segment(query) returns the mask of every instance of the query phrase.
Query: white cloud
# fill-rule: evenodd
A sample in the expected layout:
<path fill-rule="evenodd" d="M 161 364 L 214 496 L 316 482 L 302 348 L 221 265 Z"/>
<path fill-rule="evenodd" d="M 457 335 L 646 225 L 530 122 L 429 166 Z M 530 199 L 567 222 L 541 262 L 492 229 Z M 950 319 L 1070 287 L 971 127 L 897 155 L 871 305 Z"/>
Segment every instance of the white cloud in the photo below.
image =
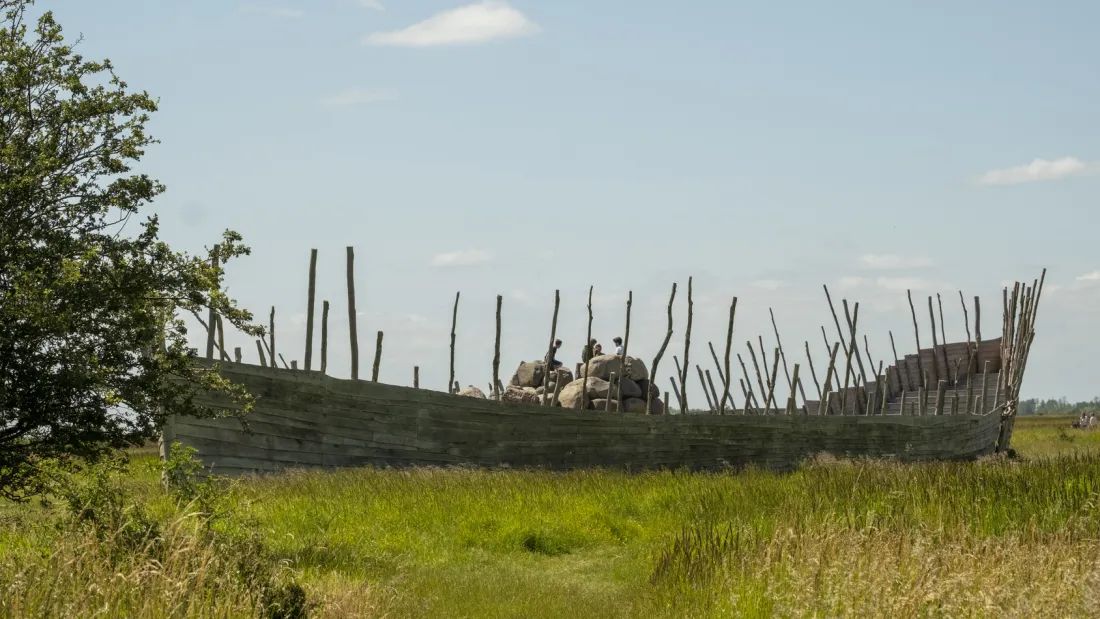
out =
<path fill-rule="evenodd" d="M 327 107 L 345 107 L 363 104 L 398 100 L 397 94 L 389 91 L 350 90 L 325 98 L 321 103 Z"/>
<path fill-rule="evenodd" d="M 260 5 L 251 4 L 243 5 L 240 9 L 241 13 L 255 14 L 284 19 L 290 19 L 299 18 L 305 15 L 305 11 L 300 9 L 262 6 Z"/>
<path fill-rule="evenodd" d="M 1096 271 L 1076 277 L 1076 281 L 1096 281 L 1100 280 L 1100 270 L 1096 270 Z"/>
<path fill-rule="evenodd" d="M 750 284 L 754 287 L 770 291 L 774 291 L 787 286 L 786 282 L 775 280 L 757 280 Z"/>
<path fill-rule="evenodd" d="M 1054 160 L 1048 160 L 1037 158 L 1026 164 L 1008 168 L 993 170 L 985 173 L 978 179 L 978 183 L 984 185 L 1012 185 L 1020 183 L 1047 180 L 1056 180 L 1086 173 L 1098 168 L 1097 164 L 1083 162 L 1075 157 L 1064 157 Z"/>
<path fill-rule="evenodd" d="M 353 3 L 358 7 L 371 9 L 381 11 L 385 11 L 383 4 L 378 0 L 353 0 Z"/>
<path fill-rule="evenodd" d="M 890 269 L 919 268 L 932 266 L 932 261 L 926 257 L 918 256 L 911 257 L 889 254 L 866 254 L 860 257 L 860 261 L 866 268 L 873 269 Z"/>
<path fill-rule="evenodd" d="M 502 0 L 484 0 L 477 3 L 439 12 L 422 21 L 399 30 L 373 33 L 364 37 L 363 42 L 370 45 L 383 46 L 422 47 L 481 43 L 495 39 L 512 38 L 532 35 L 540 31 L 539 26 Z"/>
<path fill-rule="evenodd" d="M 432 266 L 439 267 L 447 267 L 470 266 L 482 264 L 492 261 L 495 257 L 492 252 L 486 250 L 476 249 L 470 249 L 438 254 L 431 261 Z"/>

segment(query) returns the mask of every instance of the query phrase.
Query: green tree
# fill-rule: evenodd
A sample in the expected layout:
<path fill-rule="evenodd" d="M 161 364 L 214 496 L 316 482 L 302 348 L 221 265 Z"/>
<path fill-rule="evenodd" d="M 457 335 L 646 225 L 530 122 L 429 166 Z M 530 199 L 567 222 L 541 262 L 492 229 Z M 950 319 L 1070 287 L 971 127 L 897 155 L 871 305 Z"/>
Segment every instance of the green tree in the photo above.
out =
<path fill-rule="evenodd" d="M 201 258 L 173 250 L 158 238 L 158 218 L 149 215 L 139 226 L 126 226 L 165 189 L 158 181 L 130 170 L 154 141 L 144 126 L 158 105 L 146 92 L 129 92 L 108 61 L 85 61 L 63 38 L 61 28 L 48 11 L 29 26 L 26 12 L 35 0 L 0 0 L 0 207 L 0 495 L 19 500 L 35 493 L 35 464 L 45 458 L 93 459 L 109 450 L 139 444 L 155 436 L 166 414 L 217 415 L 192 401 L 198 389 L 215 389 L 250 406 L 248 394 L 194 363 L 197 351 L 187 346 L 183 316 L 213 308 L 229 323 L 255 336 L 263 333 L 221 288 L 221 270 L 208 263 L 216 251 L 220 265 L 249 252 L 236 233 L 226 230 L 222 244 Z"/>

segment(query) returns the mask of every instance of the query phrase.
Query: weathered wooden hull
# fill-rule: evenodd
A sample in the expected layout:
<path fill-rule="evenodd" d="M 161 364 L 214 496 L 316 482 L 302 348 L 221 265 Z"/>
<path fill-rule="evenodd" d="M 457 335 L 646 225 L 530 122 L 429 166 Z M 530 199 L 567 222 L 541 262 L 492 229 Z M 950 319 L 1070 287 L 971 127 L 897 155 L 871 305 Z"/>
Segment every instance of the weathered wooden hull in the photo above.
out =
<path fill-rule="evenodd" d="M 222 362 L 222 375 L 245 386 L 258 398 L 245 426 L 235 417 L 214 419 L 174 418 L 165 426 L 163 440 L 194 447 L 203 463 L 217 474 L 230 475 L 298 468 L 370 466 L 461 465 L 556 468 L 596 467 L 721 469 L 725 467 L 754 466 L 782 470 L 792 469 L 806 458 L 823 453 L 841 457 L 875 457 L 903 461 L 971 459 L 994 452 L 1001 422 L 1000 414 L 898 415 L 661 415 L 657 416 L 589 411 L 496 402 L 419 389 L 332 378 L 316 372 L 291 371 Z M 210 397 L 202 403 L 232 409 L 226 400 Z"/>

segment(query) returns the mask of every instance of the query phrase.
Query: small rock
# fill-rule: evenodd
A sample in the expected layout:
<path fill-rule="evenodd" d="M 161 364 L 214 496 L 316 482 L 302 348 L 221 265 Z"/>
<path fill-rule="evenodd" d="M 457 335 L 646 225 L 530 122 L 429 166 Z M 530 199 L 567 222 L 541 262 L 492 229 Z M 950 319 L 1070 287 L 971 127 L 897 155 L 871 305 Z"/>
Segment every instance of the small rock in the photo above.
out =
<path fill-rule="evenodd" d="M 471 385 L 466 388 L 460 391 L 457 395 L 482 399 L 487 399 L 486 395 L 481 390 Z"/>

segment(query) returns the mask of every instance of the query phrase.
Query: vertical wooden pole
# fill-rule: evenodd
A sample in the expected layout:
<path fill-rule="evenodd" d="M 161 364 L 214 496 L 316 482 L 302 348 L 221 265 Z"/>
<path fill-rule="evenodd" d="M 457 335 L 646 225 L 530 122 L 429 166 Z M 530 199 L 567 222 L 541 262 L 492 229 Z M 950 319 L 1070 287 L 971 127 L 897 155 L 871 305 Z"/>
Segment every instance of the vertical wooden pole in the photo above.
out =
<path fill-rule="evenodd" d="M 241 347 L 234 347 L 234 357 L 236 363 L 242 363 L 242 351 Z"/>
<path fill-rule="evenodd" d="M 413 386 L 415 389 L 419 389 L 419 366 L 414 366 L 413 377 Z"/>
<path fill-rule="evenodd" d="M 789 371 L 782 345 L 780 336 L 778 332 L 777 325 L 775 320 L 773 308 L 769 307 L 769 313 L 775 336 L 777 340 L 777 346 L 779 351 L 779 355 L 782 361 L 786 379 L 788 383 L 788 388 L 793 389 L 792 377 Z"/>
<path fill-rule="evenodd" d="M 853 352 L 862 381 L 865 386 L 867 383 L 867 374 L 862 363 L 862 356 L 858 347 L 858 340 L 855 340 L 855 349 Z M 850 315 L 848 303 L 846 299 L 842 299 L 842 304 L 849 329 L 853 327 L 851 315 Z M 874 369 L 872 365 L 872 370 Z"/>
<path fill-rule="evenodd" d="M 880 384 L 880 396 L 881 396 L 879 408 L 879 415 L 886 415 L 888 394 L 889 389 L 887 388 L 889 380 L 888 377 L 890 368 L 887 365 L 885 372 L 881 374 L 879 378 Z"/>
<path fill-rule="evenodd" d="M 918 389 L 918 404 L 919 410 L 918 414 L 922 416 L 926 414 L 927 408 L 927 391 L 923 385 Z M 925 383 L 928 381 L 924 381 Z"/>
<path fill-rule="evenodd" d="M 988 380 L 989 366 L 990 362 L 988 360 L 984 362 L 982 377 L 981 403 L 981 407 L 977 412 L 983 415 L 988 412 L 987 401 L 988 403 Z"/>
<path fill-rule="evenodd" d="M 827 396 L 832 392 L 831 383 L 834 376 L 839 376 L 835 369 L 835 362 L 841 344 L 837 342 L 832 345 L 829 359 L 829 363 L 827 368 L 825 384 L 823 390 L 825 396 L 821 402 L 819 415 L 833 412 L 828 407 L 829 400 Z M 838 383 L 837 387 L 841 386 Z"/>
<path fill-rule="evenodd" d="M 750 358 L 754 366 L 754 369 L 760 390 L 760 396 L 765 399 L 763 403 L 765 407 L 765 414 L 767 411 L 767 402 L 766 395 L 768 390 L 764 383 L 763 377 L 761 373 L 751 341 L 747 341 L 747 346 L 750 353 Z"/>
<path fill-rule="evenodd" d="M 206 355 L 206 359 L 213 359 L 215 343 L 216 313 L 212 305 L 209 310 L 207 323 L 208 327 Z M 220 278 L 217 273 L 219 267 L 220 245 L 215 244 L 211 253 L 211 267 L 214 273 L 215 285 L 220 287 Z"/>
<path fill-rule="evenodd" d="M 936 294 L 940 324 L 940 330 L 942 345 L 942 351 L 944 367 L 946 372 L 950 371 L 948 353 L 947 349 L 948 343 L 945 332 L 945 323 L 943 313 L 942 299 L 939 293 Z M 952 384 L 957 383 L 957 378 L 952 378 Z M 954 376 L 957 376 L 957 371 Z"/>
<path fill-rule="evenodd" d="M 298 367 L 297 360 L 293 360 L 289 363 L 291 363 L 291 369 L 294 370 L 298 370 Z"/>
<path fill-rule="evenodd" d="M 359 377 L 359 363 L 357 329 L 357 319 L 354 278 L 354 248 L 349 245 L 346 249 L 346 273 L 348 304 L 349 329 L 351 360 L 351 378 L 356 381 Z"/>
<path fill-rule="evenodd" d="M 315 306 L 316 276 L 317 254 L 317 249 L 311 249 L 308 284 L 307 301 L 306 347 L 304 357 L 304 370 L 309 371 L 312 367 L 313 339 Z"/>
<path fill-rule="evenodd" d="M 320 369 L 321 373 L 326 373 L 327 367 L 327 354 L 328 324 L 328 317 L 330 306 L 329 301 L 325 300 L 323 302 L 321 333 L 321 364 Z"/>
<path fill-rule="evenodd" d="M 787 413 L 788 415 L 792 414 L 796 404 L 796 395 L 795 390 L 799 385 L 799 374 L 800 364 L 795 363 L 792 378 L 793 385 L 791 389 L 791 392 L 788 404 L 788 409 Z M 805 403 L 805 398 L 803 394 L 803 400 Z"/>
<path fill-rule="evenodd" d="M 708 406 L 708 410 L 713 413 L 715 409 L 714 403 L 708 390 L 704 375 L 698 364 L 696 366 L 699 378 Z"/>
<path fill-rule="evenodd" d="M 681 402 L 681 414 L 687 414 L 688 401 L 686 393 L 686 387 L 687 371 L 689 367 L 689 360 L 690 338 L 692 324 L 693 302 L 692 298 L 693 284 L 693 280 L 689 276 L 687 299 L 687 306 L 688 314 L 685 333 L 684 350 L 685 359 L 680 378 L 680 384 L 684 387 Z"/>
<path fill-rule="evenodd" d="M 946 393 L 947 381 L 942 379 L 938 381 L 935 408 L 935 415 L 944 415 L 944 408 L 946 397 Z"/>
<path fill-rule="evenodd" d="M 590 285 L 587 307 L 588 315 L 588 322 L 587 331 L 584 348 L 587 352 L 587 358 L 584 363 L 584 368 L 582 394 L 582 410 L 587 410 L 589 402 L 588 393 L 588 384 L 587 380 L 589 371 L 591 358 L 594 353 L 593 347 L 591 343 L 592 337 L 591 337 L 593 317 L 592 301 L 593 289 L 594 287 Z M 655 380 L 656 364 L 664 350 L 664 345 L 662 347 L 652 369 Z M 647 396 L 647 415 L 649 412 L 649 399 Z M 670 310 L 670 321 L 671 319 L 671 308 Z M 667 344 L 668 339 L 664 340 Z"/>
<path fill-rule="evenodd" d="M 662 404 L 663 402 L 662 414 L 670 414 L 668 409 L 670 408 L 669 392 L 664 390 L 663 394 L 664 398 Z"/>
<path fill-rule="evenodd" d="M 720 405 L 720 401 L 711 376 L 708 368 L 704 372 L 715 406 L 713 412 L 718 415 L 723 407 Z"/>
<path fill-rule="evenodd" d="M 256 344 L 260 362 L 261 367 L 267 367 L 267 364 L 262 344 L 261 344 L 260 340 L 256 340 Z"/>
<path fill-rule="evenodd" d="M 848 347 L 846 358 L 846 366 L 847 366 L 844 385 L 844 389 L 841 395 L 841 415 L 846 414 L 846 406 L 848 394 L 849 380 L 850 376 L 854 376 L 851 366 L 852 357 L 855 348 L 857 348 L 856 337 L 859 305 L 857 302 L 854 307 L 852 319 L 850 323 L 850 341 Z"/>
<path fill-rule="evenodd" d="M 899 391 L 905 390 L 910 388 L 908 377 L 908 366 L 903 374 L 902 370 L 901 363 L 897 354 L 895 343 L 892 333 L 890 330 L 889 334 L 891 346 L 895 361 L 896 374 L 899 379 Z"/>
<path fill-rule="evenodd" d="M 980 358 L 980 349 L 982 340 L 981 331 L 981 323 L 980 319 L 981 315 L 980 300 L 979 296 L 974 296 L 974 308 L 975 312 L 974 323 L 974 334 L 976 346 L 976 360 L 978 364 L 980 364 L 982 360 Z M 979 365 L 975 365 L 975 372 L 977 372 Z"/>
<path fill-rule="evenodd" d="M 546 359 L 549 359 L 554 348 L 554 344 L 556 339 L 556 328 L 560 303 L 560 291 L 555 289 L 555 300 L 552 321 L 552 326 Z M 544 387 L 541 400 L 541 405 L 546 405 L 548 396 Z M 546 367 L 544 370 L 544 376 L 548 379 L 551 368 Z M 609 391 L 609 399 L 612 397 Z"/>
<path fill-rule="evenodd" d="M 967 379 L 974 372 L 974 368 L 973 364 L 974 356 L 973 342 L 970 328 L 969 315 L 963 292 L 959 290 L 959 296 L 964 316 L 964 324 L 967 337 L 967 366 L 966 373 Z"/>
<path fill-rule="evenodd" d="M 218 336 L 218 348 L 221 360 L 229 361 L 229 357 L 225 350 L 224 335 L 224 327 L 222 317 L 219 315 L 216 316 Z"/>
<path fill-rule="evenodd" d="M 500 352 L 502 315 L 502 295 L 497 295 L 495 321 L 495 335 L 493 365 L 493 386 L 490 392 L 495 394 L 495 399 L 499 401 L 501 394 L 497 389 L 496 386 L 499 381 Z"/>
<path fill-rule="evenodd" d="M 767 398 L 766 407 L 770 409 L 773 404 L 778 414 L 779 408 L 775 398 L 775 391 L 777 379 L 777 373 L 780 360 L 780 355 L 777 347 L 774 351 L 773 365 L 768 384 L 769 384 L 769 389 Z"/>
<path fill-rule="evenodd" d="M 450 335 L 450 362 L 449 367 L 448 390 L 451 393 L 455 393 L 458 391 L 451 386 L 455 384 L 455 346 L 456 336 L 457 314 L 460 296 L 460 290 L 456 293 L 452 316 L 452 327 Z M 542 401 L 545 403 L 545 393 Z"/>
<path fill-rule="evenodd" d="M 932 342 L 932 384 L 938 383 L 941 375 L 939 371 L 938 340 L 936 329 L 936 322 L 933 308 L 932 297 L 928 296 L 928 307 L 931 326 Z M 944 367 L 942 376 L 946 376 L 949 371 L 949 367 Z"/>
<path fill-rule="evenodd" d="M 808 341 L 805 341 L 805 349 L 807 360 L 815 386 L 819 403 L 822 398 L 822 394 L 821 385 L 816 376 L 816 373 L 812 361 L 812 356 L 810 352 Z"/>
<path fill-rule="evenodd" d="M 626 324 L 625 328 L 622 353 L 620 356 L 620 367 L 623 373 L 623 378 L 629 378 L 629 373 L 627 372 L 628 360 L 628 348 L 630 332 L 630 326 L 632 302 L 632 291 L 628 291 L 628 298 L 626 306 Z M 620 411 L 624 411 L 623 402 L 623 381 L 620 380 L 617 391 L 617 400 L 620 406 Z"/>
<path fill-rule="evenodd" d="M 924 372 L 922 360 L 920 352 L 919 329 L 911 294 L 911 290 L 907 290 L 907 294 L 911 312 L 914 328 L 916 342 L 917 356 L 917 361 L 918 383 L 924 383 Z"/>
<path fill-rule="evenodd" d="M 728 324 L 726 344 L 724 358 L 724 372 L 721 377 L 724 386 L 720 409 L 721 414 L 725 414 L 725 406 L 728 399 L 732 409 L 731 414 L 736 411 L 736 407 L 729 392 L 731 379 L 730 360 L 733 330 L 734 328 L 737 298 L 735 295 L 732 299 Z"/>
<path fill-rule="evenodd" d="M 275 307 L 272 305 L 269 318 L 269 330 L 268 351 L 271 361 L 271 367 L 277 367 L 276 358 L 276 351 L 275 344 L 276 346 L 275 331 Z"/>
<path fill-rule="evenodd" d="M 681 389 L 678 387 L 677 382 L 675 377 L 669 377 L 672 384 L 673 392 L 681 409 L 682 409 L 682 402 Z M 666 413 L 671 415 L 671 412 Z M 667 404 L 670 406 L 670 402 Z"/>
<path fill-rule="evenodd" d="M 373 365 L 372 366 L 372 382 L 378 382 L 378 379 L 380 367 L 380 363 L 383 347 L 383 339 L 384 335 L 382 330 L 377 331 L 376 346 Z"/>

